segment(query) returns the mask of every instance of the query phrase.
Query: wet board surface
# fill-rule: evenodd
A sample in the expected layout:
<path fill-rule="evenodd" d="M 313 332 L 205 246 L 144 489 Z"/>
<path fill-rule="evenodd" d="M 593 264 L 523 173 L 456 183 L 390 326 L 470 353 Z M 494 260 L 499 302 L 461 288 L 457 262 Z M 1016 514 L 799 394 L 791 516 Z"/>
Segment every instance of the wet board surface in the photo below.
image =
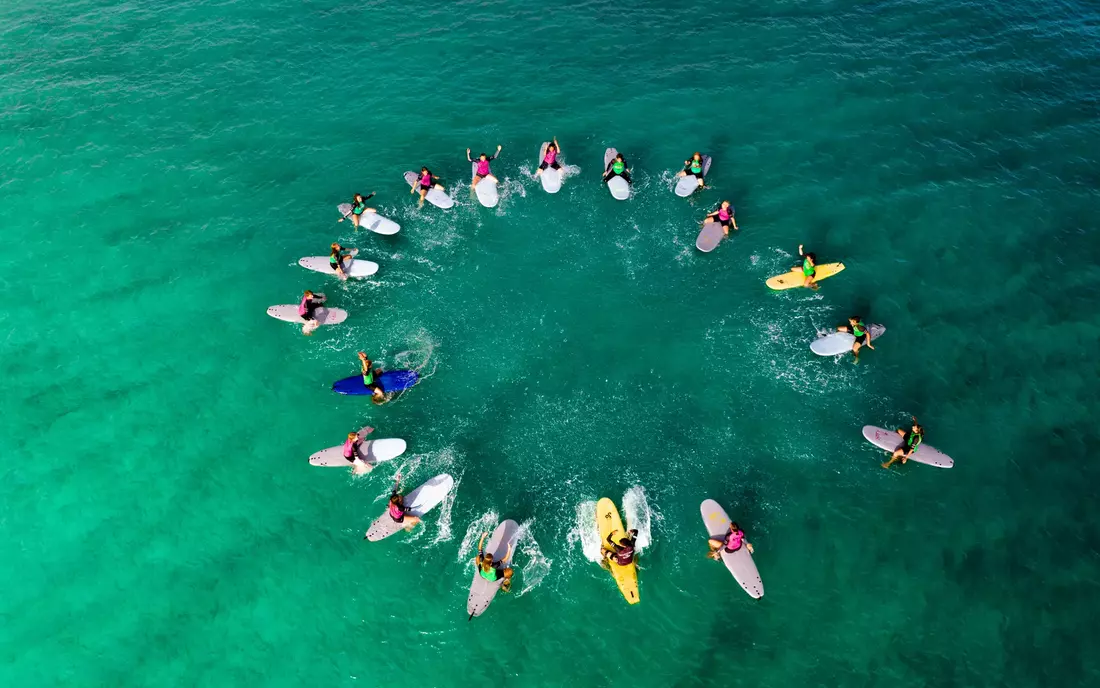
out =
<path fill-rule="evenodd" d="M 608 498 L 602 498 L 597 502 L 596 517 L 600 535 L 601 547 L 605 547 L 608 535 L 615 534 L 616 539 L 626 535 L 626 530 L 623 525 L 619 512 L 612 501 Z M 639 595 L 636 559 L 629 566 L 621 566 L 613 560 L 605 562 L 625 599 L 631 604 L 639 602 Z"/>
<path fill-rule="evenodd" d="M 764 593 L 762 581 L 751 554 L 743 543 L 741 548 L 734 552 L 726 552 L 724 546 L 721 551 L 721 559 L 734 578 L 750 597 L 761 598 Z M 700 509 L 702 518 L 710 538 L 724 539 L 730 525 L 731 520 L 721 506 L 712 499 L 702 501 Z M 742 542 L 748 542 L 746 537 Z"/>
<path fill-rule="evenodd" d="M 390 438 L 364 441 L 357 447 L 356 453 L 359 459 L 369 465 L 373 465 L 394 459 L 406 451 L 407 445 L 405 440 L 396 438 Z M 353 464 L 343 456 L 343 444 L 316 452 L 309 457 L 309 463 L 314 466 L 325 467 L 348 467 Z"/>
<path fill-rule="evenodd" d="M 302 317 L 298 315 L 298 304 L 284 304 L 272 306 L 267 309 L 268 315 L 282 321 L 301 324 L 305 322 Z M 335 325 L 343 322 L 348 318 L 348 313 L 342 309 L 321 307 L 314 312 L 314 318 L 322 325 Z"/>
<path fill-rule="evenodd" d="M 468 599 L 467 612 L 472 617 L 480 616 L 488 607 L 503 584 L 503 577 L 491 582 L 482 577 L 479 572 L 476 557 L 470 561 L 474 570 Z M 501 568 L 506 568 L 510 565 L 511 557 L 505 558 L 509 553 L 509 549 L 514 547 L 515 541 L 518 535 L 519 527 L 514 520 L 505 520 L 497 526 L 485 547 L 485 552 L 493 556 L 494 561 L 502 561 Z"/>
<path fill-rule="evenodd" d="M 479 202 L 485 207 L 495 207 L 499 201 L 497 183 L 491 179 L 483 178 L 477 185 L 474 190 Z M 472 165 L 472 173 L 476 176 L 477 164 L 475 161 Z"/>
<path fill-rule="evenodd" d="M 409 510 L 410 515 L 422 517 L 441 502 L 453 486 L 453 478 L 447 474 L 439 474 L 405 495 L 405 503 Z M 369 541 L 377 541 L 393 535 L 404 528 L 404 523 L 396 523 L 388 514 L 387 508 L 372 524 L 366 533 L 365 539 Z"/>
<path fill-rule="evenodd" d="M 378 271 L 379 265 L 375 262 L 347 257 L 343 260 L 345 272 L 350 278 L 360 278 L 373 275 Z M 302 257 L 298 262 L 300 266 L 313 271 L 336 276 L 336 272 L 332 267 L 328 256 Z"/>
<path fill-rule="evenodd" d="M 384 235 L 390 235 L 395 234 L 400 230 L 400 226 L 392 220 L 384 217 L 375 212 L 367 212 L 360 216 L 360 222 L 359 227 L 364 227 L 373 232 Z M 352 208 L 352 204 L 345 203 L 338 205 L 338 212 L 349 221 Z"/>
<path fill-rule="evenodd" d="M 452 207 L 454 203 L 453 199 L 443 191 L 434 187 L 427 192 L 425 197 L 428 202 L 437 207 L 445 209 Z M 414 188 L 418 188 L 418 175 L 414 172 L 408 171 L 404 173 L 404 179 Z"/>
<path fill-rule="evenodd" d="M 702 228 L 697 238 L 696 248 L 704 252 L 712 252 L 725 236 L 724 228 L 720 223 L 708 222 Z"/>
<path fill-rule="evenodd" d="M 612 196 L 618 200 L 626 200 L 630 194 L 630 185 L 620 176 L 614 176 L 606 183 Z M 604 169 L 605 174 L 609 171 L 612 160 L 619 154 L 615 148 L 609 148 L 605 150 L 604 161 L 605 162 Z"/>
<path fill-rule="evenodd" d="M 556 193 L 560 190 L 562 182 L 562 171 L 549 166 L 540 174 L 540 179 L 542 187 L 547 193 Z M 536 169 L 544 160 L 547 149 L 551 142 L 543 142 L 539 154 Z M 559 149 L 556 161 L 561 165 L 561 154 Z"/>
<path fill-rule="evenodd" d="M 381 373 L 377 379 L 384 392 L 387 393 L 403 391 L 415 385 L 420 375 L 416 371 L 406 370 L 392 370 Z M 333 391 L 345 395 L 371 395 L 372 391 L 363 383 L 362 375 L 355 375 L 336 381 L 333 385 Z"/>
<path fill-rule="evenodd" d="M 797 267 L 786 273 L 770 278 L 766 281 L 767 286 L 774 290 L 783 290 L 804 287 L 804 279 L 801 267 Z M 844 270 L 846 266 L 842 263 L 816 264 L 816 271 L 815 282 L 819 282 Z"/>
<path fill-rule="evenodd" d="M 902 443 L 902 438 L 894 431 L 874 426 L 864 426 L 862 430 L 863 436 L 870 442 L 881 449 L 891 453 Z M 952 468 L 954 463 L 953 459 L 923 442 L 908 460 L 940 468 Z"/>
<path fill-rule="evenodd" d="M 856 339 L 854 335 L 849 332 L 834 332 L 816 339 L 809 347 L 816 355 L 827 356 L 843 354 L 851 351 Z M 884 333 L 886 328 L 878 323 L 866 326 L 873 342 Z"/>
<path fill-rule="evenodd" d="M 675 190 L 676 195 L 680 197 L 688 197 L 700 188 L 698 182 L 698 176 L 689 174 L 682 177 L 680 177 L 676 185 Z M 711 158 L 706 155 L 702 155 L 702 173 L 704 177 L 708 174 L 711 162 Z"/>

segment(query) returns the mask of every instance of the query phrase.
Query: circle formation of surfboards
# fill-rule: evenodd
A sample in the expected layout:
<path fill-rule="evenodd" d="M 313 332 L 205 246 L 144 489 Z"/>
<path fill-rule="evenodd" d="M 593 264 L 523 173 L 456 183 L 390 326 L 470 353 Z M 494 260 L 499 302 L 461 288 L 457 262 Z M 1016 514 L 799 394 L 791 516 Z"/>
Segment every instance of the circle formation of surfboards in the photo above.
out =
<path fill-rule="evenodd" d="M 611 194 L 616 200 L 625 200 L 629 198 L 630 194 L 630 184 L 622 177 L 617 175 L 609 179 L 606 183 Z M 619 152 L 614 148 L 606 148 L 604 158 L 604 172 L 605 174 L 610 170 L 612 162 Z"/>
<path fill-rule="evenodd" d="M 674 190 L 676 195 L 680 197 L 686 197 L 691 196 L 694 192 L 700 188 L 699 183 L 699 178 L 691 173 L 679 178 Z M 711 161 L 710 156 L 705 155 L 701 155 L 702 163 L 702 174 L 704 178 L 709 172 Z"/>
<path fill-rule="evenodd" d="M 407 494 L 404 499 L 409 514 L 418 517 L 422 517 L 437 505 L 442 502 L 454 485 L 453 478 L 448 474 L 440 474 L 430 479 Z M 395 534 L 404 528 L 404 524 L 396 522 L 390 516 L 387 510 L 373 522 L 367 531 L 364 539 L 373 542 L 381 540 Z"/>
<path fill-rule="evenodd" d="M 870 425 L 862 427 L 862 433 L 865 438 L 877 447 L 891 453 L 901 445 L 901 436 L 896 432 Z M 951 468 L 954 464 L 953 459 L 929 445 L 922 442 L 907 460 L 940 468 Z"/>
<path fill-rule="evenodd" d="M 847 353 L 851 351 L 856 339 L 851 332 L 834 332 L 816 339 L 810 346 L 811 351 L 820 356 L 832 356 Z M 877 324 L 872 324 L 867 327 L 872 342 L 886 332 L 885 326 Z"/>
<path fill-rule="evenodd" d="M 475 194 L 482 206 L 490 208 L 494 207 L 499 203 L 498 185 L 494 178 L 482 178 L 474 188 Z M 472 162 L 472 172 L 476 177 L 477 171 L 477 162 Z"/>
<path fill-rule="evenodd" d="M 763 596 L 764 590 L 761 578 L 748 547 L 743 544 L 736 552 L 727 552 L 723 547 L 720 555 L 722 561 L 738 583 L 749 596 L 758 599 Z M 723 509 L 715 500 L 707 499 L 701 503 L 701 515 L 710 538 L 717 539 L 724 539 L 732 521 Z"/>
<path fill-rule="evenodd" d="M 300 324 L 304 322 L 302 318 L 298 313 L 298 304 L 282 304 L 269 307 L 267 311 L 267 315 L 282 321 Z M 338 308 L 321 307 L 314 312 L 314 319 L 321 325 L 335 325 L 344 322 L 348 316 L 347 312 Z"/>
<path fill-rule="evenodd" d="M 388 438 L 360 442 L 355 455 L 363 462 L 371 466 L 396 458 L 406 452 L 407 444 L 404 439 L 394 438 Z M 317 451 L 309 457 L 310 465 L 322 467 L 348 467 L 353 464 L 343 455 L 343 444 Z"/>
<path fill-rule="evenodd" d="M 442 190 L 434 187 L 426 193 L 425 197 L 428 202 L 437 207 L 444 209 L 451 208 L 454 204 L 453 199 Z M 415 172 L 407 171 L 403 175 L 405 180 L 413 188 L 417 188 L 418 184 L 418 176 Z"/>
<path fill-rule="evenodd" d="M 503 584 L 503 574 L 498 570 L 498 578 L 494 581 L 489 581 L 480 574 L 476 556 L 472 561 L 474 569 L 467 605 L 467 612 L 472 619 L 484 613 Z M 505 520 L 496 527 L 484 551 L 493 557 L 494 562 L 500 562 L 500 569 L 507 568 L 510 564 L 519 529 L 518 524 L 512 520 Z"/>
<path fill-rule="evenodd" d="M 371 261 L 354 259 L 349 256 L 344 258 L 344 271 L 350 278 L 361 278 L 371 276 L 379 270 L 379 265 Z M 313 271 L 336 276 L 336 272 L 333 268 L 328 256 L 312 256 L 300 258 L 298 262 L 300 266 Z"/>
<path fill-rule="evenodd" d="M 388 218 L 382 216 L 376 212 L 365 212 L 360 216 L 359 227 L 364 227 L 376 233 L 383 235 L 391 235 L 395 234 L 400 230 L 400 226 L 394 221 Z M 342 216 L 350 221 L 352 205 L 348 203 L 337 205 L 338 210 Z"/>
<path fill-rule="evenodd" d="M 554 168 L 553 166 L 547 166 L 547 168 L 539 175 L 542 187 L 547 193 L 557 193 L 561 188 L 563 175 L 562 170 Z M 551 142 L 543 142 L 540 149 L 537 165 L 541 165 L 545 157 L 548 148 Z M 561 165 L 561 155 L 559 151 L 556 161 Z"/>

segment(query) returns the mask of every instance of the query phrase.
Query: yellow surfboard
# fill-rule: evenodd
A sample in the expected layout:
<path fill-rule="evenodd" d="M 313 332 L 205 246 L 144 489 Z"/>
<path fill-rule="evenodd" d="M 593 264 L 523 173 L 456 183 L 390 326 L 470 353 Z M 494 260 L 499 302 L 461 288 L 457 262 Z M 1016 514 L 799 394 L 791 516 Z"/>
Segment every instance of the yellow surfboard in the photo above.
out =
<path fill-rule="evenodd" d="M 607 498 L 602 498 L 597 502 L 596 515 L 602 545 L 605 551 L 607 539 L 609 535 L 615 534 L 614 541 L 626 535 L 626 531 L 623 525 L 618 511 L 613 502 Z M 636 563 L 632 562 L 629 566 L 621 566 L 612 559 L 606 562 L 622 594 L 631 605 L 639 602 L 639 593 Z"/>
<path fill-rule="evenodd" d="M 783 290 L 805 286 L 801 267 L 795 267 L 789 272 L 770 278 L 766 282 L 767 286 L 774 290 Z M 843 263 L 830 263 L 816 265 L 815 283 L 844 271 L 845 267 Z"/>

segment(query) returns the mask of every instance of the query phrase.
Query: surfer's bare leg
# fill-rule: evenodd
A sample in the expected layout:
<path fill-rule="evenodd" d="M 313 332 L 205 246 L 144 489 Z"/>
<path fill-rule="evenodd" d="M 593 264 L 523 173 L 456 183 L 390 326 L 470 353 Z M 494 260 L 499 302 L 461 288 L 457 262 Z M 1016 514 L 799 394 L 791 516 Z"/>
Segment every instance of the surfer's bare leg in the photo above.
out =
<path fill-rule="evenodd" d="M 427 192 L 427 188 L 421 187 L 420 190 L 418 207 L 422 207 Z"/>
<path fill-rule="evenodd" d="M 474 175 L 472 179 L 471 185 L 471 189 L 474 189 L 480 181 L 481 181 L 482 177 L 478 175 Z"/>
<path fill-rule="evenodd" d="M 421 519 L 418 517 L 406 515 L 404 518 L 404 522 L 403 526 L 405 531 L 411 531 L 415 526 L 421 522 Z"/>

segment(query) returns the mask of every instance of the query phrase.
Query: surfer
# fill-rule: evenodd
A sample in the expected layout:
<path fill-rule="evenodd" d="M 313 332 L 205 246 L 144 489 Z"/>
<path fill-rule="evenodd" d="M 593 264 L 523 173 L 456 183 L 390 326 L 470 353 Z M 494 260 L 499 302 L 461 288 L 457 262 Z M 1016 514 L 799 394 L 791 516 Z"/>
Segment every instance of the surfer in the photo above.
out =
<path fill-rule="evenodd" d="M 818 286 L 814 280 L 816 273 L 816 255 L 812 252 L 804 252 L 802 243 L 799 246 L 799 253 L 803 258 L 801 269 L 803 276 L 803 285 L 817 290 Z M 793 270 L 799 270 L 798 265 Z"/>
<path fill-rule="evenodd" d="M 734 209 L 728 200 L 723 200 L 717 209 L 706 216 L 702 223 L 704 225 L 710 222 L 717 222 L 723 226 L 724 234 L 728 236 L 731 225 L 734 230 L 739 230 L 734 217 Z"/>
<path fill-rule="evenodd" d="M 694 175 L 698 180 L 698 186 L 703 188 L 704 184 L 703 169 L 704 164 L 700 152 L 695 152 L 690 159 L 684 162 L 685 167 L 676 176 L 683 177 L 689 175 Z"/>
<path fill-rule="evenodd" d="M 618 544 L 612 540 L 614 533 L 609 534 L 606 540 L 605 551 L 605 559 L 609 561 L 614 560 L 619 566 L 627 566 L 633 563 L 636 552 L 635 548 L 638 531 L 637 529 L 631 529 L 626 536 L 619 539 Z"/>
<path fill-rule="evenodd" d="M 361 215 L 368 212 L 376 212 L 376 209 L 372 208 L 366 206 L 366 201 L 375 196 L 374 191 L 365 197 L 358 193 L 354 194 L 354 197 L 351 210 L 349 214 L 352 220 L 354 228 L 358 230 Z M 346 218 L 342 217 L 337 222 L 341 222 Z"/>
<path fill-rule="evenodd" d="M 901 463 L 905 464 L 909 458 L 917 449 L 923 440 L 923 428 L 918 422 L 915 416 L 913 416 L 911 428 L 908 430 L 901 428 L 897 429 L 897 433 L 902 439 L 901 443 L 894 451 L 890 459 L 886 462 L 882 464 L 882 468 L 888 468 L 893 464 L 900 459 Z"/>
<path fill-rule="evenodd" d="M 378 376 L 382 374 L 382 368 L 373 368 L 373 363 L 363 351 L 357 354 L 361 364 L 361 372 L 364 384 L 368 389 L 372 390 L 372 401 L 377 404 L 381 404 L 385 400 L 384 391 L 378 380 Z"/>
<path fill-rule="evenodd" d="M 548 144 L 542 160 L 535 174 L 536 177 L 540 176 L 547 167 L 551 167 L 556 170 L 561 170 L 561 164 L 556 160 L 560 152 L 560 147 L 555 136 L 552 143 Z"/>
<path fill-rule="evenodd" d="M 364 462 L 359 455 L 359 450 L 363 441 L 357 432 L 349 432 L 343 446 L 342 454 L 345 459 L 354 467 L 357 474 L 369 473 L 373 468 L 373 466 Z"/>
<path fill-rule="evenodd" d="M 873 350 L 870 333 L 868 329 L 864 324 L 861 317 L 857 315 L 849 318 L 848 325 L 842 325 L 837 328 L 837 332 L 851 332 L 856 338 L 852 348 L 856 361 L 858 362 L 860 348 L 864 345 Z"/>
<path fill-rule="evenodd" d="M 298 306 L 298 315 L 305 321 L 303 327 L 303 334 L 307 335 L 311 335 L 316 328 L 320 326 L 320 322 L 315 317 L 315 313 L 327 300 L 324 294 L 315 294 L 309 290 L 305 290 L 303 297 Z"/>
<path fill-rule="evenodd" d="M 621 176 L 628 184 L 632 184 L 629 170 L 627 168 L 627 164 L 621 153 L 616 155 L 608 167 L 602 180 L 606 183 L 615 176 Z"/>
<path fill-rule="evenodd" d="M 743 545 L 747 548 L 750 554 L 754 551 L 752 544 L 746 541 L 744 532 L 740 529 L 737 523 L 733 521 L 730 525 L 725 535 L 720 539 L 714 538 L 710 538 L 708 542 L 710 549 L 709 557 L 716 560 L 720 560 L 722 551 L 729 553 L 737 552 Z"/>
<path fill-rule="evenodd" d="M 345 249 L 339 243 L 335 242 L 330 245 L 330 255 L 329 260 L 331 269 L 336 272 L 337 276 L 342 280 L 347 280 L 348 276 L 345 269 L 345 260 L 348 260 L 347 264 L 350 268 L 351 261 L 349 260 L 358 252 L 354 250 L 344 253 Z"/>
<path fill-rule="evenodd" d="M 482 179 L 489 178 L 495 183 L 499 180 L 491 174 L 490 167 L 490 162 L 498 156 L 502 148 L 499 144 L 495 152 L 491 157 L 481 152 L 476 162 L 477 166 L 472 179 L 471 189 L 475 188 Z M 474 162 L 470 156 L 471 149 L 467 148 L 467 155 L 468 161 Z"/>
<path fill-rule="evenodd" d="M 415 193 L 419 191 L 419 201 L 418 206 L 422 206 L 427 192 L 433 188 L 444 190 L 444 186 L 440 182 L 439 178 L 432 174 L 427 167 L 422 167 L 421 171 L 416 184 L 412 188 L 410 193 Z"/>
<path fill-rule="evenodd" d="M 495 582 L 502 579 L 501 588 L 505 593 L 509 591 L 512 577 L 514 573 L 512 567 L 504 566 L 504 562 L 510 560 L 512 549 L 511 544 L 504 558 L 494 562 L 492 554 L 484 551 L 484 542 L 488 533 L 483 533 L 479 542 L 476 563 L 479 575 L 489 582 Z"/>
<path fill-rule="evenodd" d="M 405 505 L 403 496 L 400 494 L 397 484 L 394 488 L 389 499 L 387 513 L 394 522 L 404 525 L 405 530 L 411 530 L 416 524 L 420 523 L 420 518 L 409 513 L 410 509 Z"/>

